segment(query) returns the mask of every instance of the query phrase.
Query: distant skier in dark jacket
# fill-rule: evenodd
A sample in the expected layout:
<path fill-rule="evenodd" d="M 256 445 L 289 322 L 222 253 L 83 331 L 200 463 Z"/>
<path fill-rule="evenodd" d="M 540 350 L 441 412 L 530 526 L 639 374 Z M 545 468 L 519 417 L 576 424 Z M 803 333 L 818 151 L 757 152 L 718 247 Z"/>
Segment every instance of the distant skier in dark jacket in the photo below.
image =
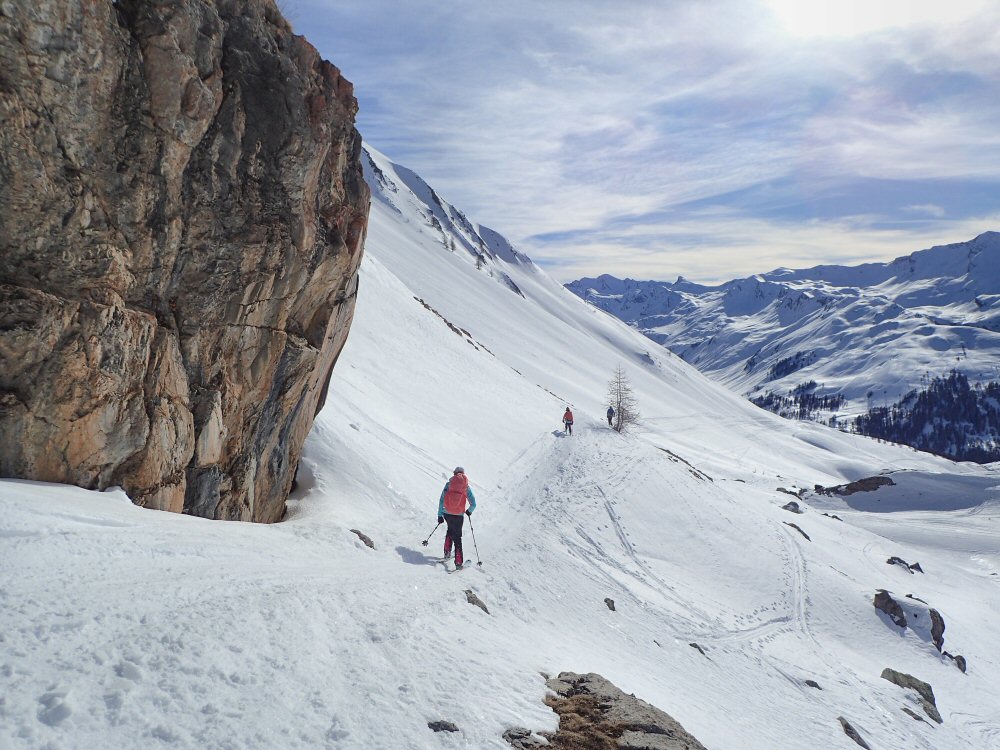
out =
<path fill-rule="evenodd" d="M 457 569 L 462 567 L 464 560 L 462 542 L 462 531 L 465 515 L 471 516 L 476 507 L 476 501 L 463 469 L 460 465 L 454 469 L 453 475 L 446 484 L 440 496 L 438 514 L 438 523 L 446 522 L 448 529 L 444 544 L 444 558 L 450 557 L 454 546 L 455 565 Z M 468 501 L 468 509 L 465 508 Z"/>
<path fill-rule="evenodd" d="M 572 435 L 573 415 L 568 405 L 563 416 L 563 422 L 566 433 Z"/>
<path fill-rule="evenodd" d="M 607 419 L 609 426 L 612 426 L 613 420 L 615 413 L 615 411 L 612 406 L 609 406 L 607 410 Z"/>

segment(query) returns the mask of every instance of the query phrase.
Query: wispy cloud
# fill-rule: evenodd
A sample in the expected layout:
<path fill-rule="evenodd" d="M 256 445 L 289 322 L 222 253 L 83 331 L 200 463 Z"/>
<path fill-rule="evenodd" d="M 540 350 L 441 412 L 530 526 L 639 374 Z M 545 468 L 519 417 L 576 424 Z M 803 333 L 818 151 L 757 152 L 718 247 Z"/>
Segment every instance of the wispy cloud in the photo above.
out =
<path fill-rule="evenodd" d="M 798 37 L 788 34 L 774 8 L 763 0 L 579 2 L 440 3 L 375 0 L 287 0 L 300 31 L 354 81 L 361 106 L 359 125 L 365 138 L 395 160 L 416 170 L 454 204 L 506 235 L 565 279 L 583 268 L 614 273 L 617 265 L 642 278 L 676 273 L 707 280 L 754 262 L 748 273 L 768 266 L 893 257 L 943 240 L 959 240 L 993 227 L 1000 201 L 1000 7 L 966 0 L 963 14 L 906 18 L 900 29 L 882 17 L 868 34 Z"/>

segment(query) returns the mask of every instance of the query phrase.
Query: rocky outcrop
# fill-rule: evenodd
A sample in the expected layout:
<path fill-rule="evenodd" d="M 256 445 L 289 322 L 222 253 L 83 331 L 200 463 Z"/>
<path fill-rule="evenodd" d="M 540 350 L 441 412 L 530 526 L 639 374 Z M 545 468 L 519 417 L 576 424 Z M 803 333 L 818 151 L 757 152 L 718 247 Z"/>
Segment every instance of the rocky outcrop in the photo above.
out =
<path fill-rule="evenodd" d="M 545 700 L 559 716 L 559 730 L 554 733 L 541 733 L 553 748 L 590 748 L 594 750 L 705 750 L 704 746 L 684 729 L 677 721 L 661 710 L 631 695 L 624 693 L 609 681 L 597 674 L 578 674 L 565 672 L 545 683 L 555 694 Z"/>
<path fill-rule="evenodd" d="M 903 628 L 907 627 L 907 622 L 904 610 L 896 600 L 885 590 L 879 589 L 873 600 L 873 604 L 875 608 L 885 613 L 892 621 L 897 626 Z"/>
<path fill-rule="evenodd" d="M 871 750 L 870 747 L 860 734 L 847 719 L 841 716 L 838 719 L 845 734 L 858 745 L 866 750 Z"/>
<path fill-rule="evenodd" d="M 938 652 L 942 652 L 944 640 L 945 622 L 939 611 L 931 607 L 923 600 L 908 594 L 905 598 L 896 598 L 888 591 L 879 588 L 873 599 L 873 606 L 887 615 L 895 625 L 901 628 L 909 628 L 920 638 L 933 644 Z"/>
<path fill-rule="evenodd" d="M 359 530 L 357 529 L 350 529 L 350 532 L 354 533 L 363 544 L 367 547 L 371 549 L 376 549 L 373 540 L 368 536 Z"/>
<path fill-rule="evenodd" d="M 940 653 L 943 648 L 945 625 L 944 619 L 936 609 L 931 608 L 928 612 L 931 624 L 930 632 L 932 642 Z"/>
<path fill-rule="evenodd" d="M 966 673 L 967 671 L 967 662 L 964 656 L 958 654 L 954 655 L 946 651 L 942 651 L 942 655 L 950 659 L 961 672 Z"/>
<path fill-rule="evenodd" d="M 932 687 L 927 683 L 911 675 L 899 672 L 890 668 L 886 667 L 879 676 L 884 679 L 903 688 L 913 690 L 917 693 L 920 704 L 926 714 L 936 722 L 940 724 L 943 720 L 936 706 L 936 702 Z"/>
<path fill-rule="evenodd" d="M 896 484 L 890 477 L 884 476 L 876 476 L 860 479 L 846 484 L 829 487 L 825 487 L 818 484 L 814 486 L 814 492 L 819 495 L 826 495 L 830 496 L 835 495 L 844 497 L 852 495 L 859 492 L 872 492 L 884 486 L 892 486 Z"/>
<path fill-rule="evenodd" d="M 915 572 L 923 573 L 924 572 L 919 562 L 910 564 L 898 556 L 890 556 L 886 561 L 887 564 L 899 566 L 908 572 L 912 574 Z"/>
<path fill-rule="evenodd" d="M 0 475 L 99 487 L 122 485 L 137 504 L 216 518 L 271 521 L 280 519 L 305 438 L 352 320 L 369 199 L 362 175 L 352 86 L 282 19 L 272 0 L 180 0 L 174 3 L 49 0 L 9 0 L 0 8 Z"/>
<path fill-rule="evenodd" d="M 489 615 L 490 613 L 486 605 L 471 589 L 465 590 L 467 602 L 478 607 L 487 614 Z"/>
<path fill-rule="evenodd" d="M 811 541 L 810 536 L 800 527 L 797 524 L 788 522 L 782 522 L 786 525 L 794 529 L 800 533 L 807 541 Z"/>

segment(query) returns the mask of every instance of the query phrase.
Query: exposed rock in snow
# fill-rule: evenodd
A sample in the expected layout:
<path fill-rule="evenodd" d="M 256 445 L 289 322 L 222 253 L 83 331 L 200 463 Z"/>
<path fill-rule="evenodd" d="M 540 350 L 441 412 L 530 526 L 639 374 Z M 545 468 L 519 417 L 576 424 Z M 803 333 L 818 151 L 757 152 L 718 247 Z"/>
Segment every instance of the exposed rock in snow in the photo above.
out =
<path fill-rule="evenodd" d="M 471 589 L 465 591 L 468 603 L 472 604 L 478 607 L 483 610 L 487 614 L 491 614 L 486 606 Z"/>
<path fill-rule="evenodd" d="M 815 681 L 810 679 L 805 680 L 805 684 L 810 687 L 817 689 L 822 690 L 821 686 Z"/>
<path fill-rule="evenodd" d="M 899 672 L 887 667 L 881 673 L 882 678 L 901 687 L 914 690 L 918 693 L 921 706 L 929 717 L 939 724 L 944 722 L 937 708 L 932 687 L 927 683 L 911 675 Z"/>
<path fill-rule="evenodd" d="M 879 589 L 873 600 L 874 607 L 889 616 L 893 623 L 902 628 L 908 627 L 922 639 L 932 644 L 940 652 L 943 648 L 945 625 L 944 619 L 938 610 L 930 607 L 922 600 L 909 595 L 901 600 L 894 598 L 890 592 Z"/>
<path fill-rule="evenodd" d="M 912 574 L 915 572 L 923 573 L 924 572 L 919 563 L 909 564 L 904 560 L 897 556 L 892 556 L 887 559 L 887 564 L 899 566 L 908 572 Z"/>
<path fill-rule="evenodd" d="M 942 651 L 944 639 L 943 635 L 945 628 L 944 619 L 937 610 L 932 608 L 928 612 L 931 622 L 931 639 L 938 651 Z"/>
<path fill-rule="evenodd" d="M 967 663 L 965 657 L 961 655 L 953 655 L 946 651 L 942 651 L 943 655 L 951 659 L 958 669 L 964 673 L 967 671 Z"/>
<path fill-rule="evenodd" d="M 449 721 L 437 720 L 439 721 L 434 721 L 428 722 L 427 726 L 435 732 L 452 732 L 452 733 L 460 731 L 457 725 Z"/>
<path fill-rule="evenodd" d="M 634 750 L 705 750 L 704 746 L 667 713 L 621 690 L 598 674 L 578 674 L 565 672 L 547 681 L 547 686 L 557 694 L 545 700 L 560 716 L 559 731 L 545 735 L 555 747 L 608 749 L 627 748 Z"/>
<path fill-rule="evenodd" d="M 797 524 L 789 522 L 782 522 L 786 525 L 794 529 L 800 533 L 806 540 L 811 541 L 811 537 L 800 527 Z"/>
<path fill-rule="evenodd" d="M 885 613 L 898 626 L 903 628 L 907 627 L 907 622 L 905 613 L 899 603 L 885 590 L 879 590 L 876 594 L 873 601 L 875 608 Z"/>
<path fill-rule="evenodd" d="M 350 529 L 351 532 L 357 535 L 360 540 L 369 548 L 374 549 L 375 546 L 371 538 L 357 529 Z"/>
<path fill-rule="evenodd" d="M 545 738 L 530 730 L 522 727 L 514 727 L 505 731 L 502 736 L 515 750 L 530 750 L 534 748 L 548 746 L 549 744 Z"/>
<path fill-rule="evenodd" d="M 842 727 L 845 734 L 857 744 L 866 750 L 871 750 L 870 747 L 848 720 L 842 716 L 838 717 L 838 719 Z"/>
<path fill-rule="evenodd" d="M 0 419 L 0 475 L 103 488 L 122 485 L 138 505 L 217 518 L 272 522 L 280 519 L 305 440 L 351 323 L 370 196 L 362 174 L 352 86 L 301 37 L 293 33 L 272 2 L 79 2 L 45 0 L 5 3 L 0 31 L 0 60 L 7 111 L 3 128 L 4 179 L 0 180 Z"/>
<path fill-rule="evenodd" d="M 868 477 L 845 484 L 832 487 L 824 487 L 820 485 L 816 485 L 814 489 L 816 494 L 829 495 L 849 496 L 858 492 L 872 492 L 883 486 L 891 486 L 895 484 L 892 478 L 884 476 L 878 476 L 874 477 Z"/>
<path fill-rule="evenodd" d="M 798 514 L 802 514 L 803 512 L 799 505 L 796 501 L 791 501 L 780 507 L 784 510 L 794 513 Z"/>
<path fill-rule="evenodd" d="M 610 598 L 606 597 L 604 600 L 604 602 L 611 611 L 616 611 L 615 604 L 614 600 Z"/>
<path fill-rule="evenodd" d="M 703 656 L 707 656 L 706 649 L 696 642 L 692 642 L 687 645 L 693 648 L 700 652 Z"/>

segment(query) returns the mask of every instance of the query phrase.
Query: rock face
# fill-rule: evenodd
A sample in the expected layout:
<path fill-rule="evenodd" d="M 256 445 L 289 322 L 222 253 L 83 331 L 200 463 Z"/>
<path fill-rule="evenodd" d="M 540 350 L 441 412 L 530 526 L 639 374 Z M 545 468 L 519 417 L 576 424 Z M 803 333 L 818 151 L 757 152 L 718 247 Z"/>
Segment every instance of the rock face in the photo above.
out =
<path fill-rule="evenodd" d="M 896 483 L 889 477 L 879 476 L 860 479 L 849 483 L 828 488 L 817 484 L 814 488 L 815 494 L 829 495 L 848 496 L 860 492 L 872 492 L 883 486 L 892 486 Z"/>
<path fill-rule="evenodd" d="M 102 488 L 121 484 L 137 504 L 217 518 L 271 522 L 280 519 L 306 437 L 352 319 L 370 196 L 362 178 L 353 87 L 301 37 L 294 36 L 271 0 L 181 0 L 171 3 L 130 1 L 8 0 L 0 9 L 0 475 Z"/>
<path fill-rule="evenodd" d="M 846 718 L 840 716 L 838 719 L 845 734 L 858 745 L 866 750 L 870 750 L 870 747 L 860 734 Z"/>
<path fill-rule="evenodd" d="M 879 589 L 872 602 L 876 609 L 880 610 L 890 617 L 894 624 L 903 628 L 907 627 L 907 622 L 905 614 L 899 603 L 886 591 Z"/>
<path fill-rule="evenodd" d="M 560 715 L 559 730 L 554 734 L 543 734 L 554 748 L 590 748 L 594 750 L 628 748 L 635 750 L 705 750 L 704 746 L 684 729 L 677 721 L 661 710 L 631 695 L 624 693 L 609 681 L 597 674 L 578 674 L 565 672 L 547 681 L 547 686 L 557 694 L 545 701 Z"/>
<path fill-rule="evenodd" d="M 922 639 L 932 644 L 938 652 L 942 652 L 944 640 L 945 622 L 939 611 L 931 607 L 923 600 L 908 594 L 903 598 L 894 598 L 891 593 L 883 589 L 879 589 L 873 599 L 873 606 L 887 615 L 897 627 L 909 628 Z"/>
<path fill-rule="evenodd" d="M 932 687 L 927 683 L 911 675 L 899 672 L 887 667 L 881 672 L 881 677 L 903 688 L 914 690 L 918 695 L 921 706 L 927 715 L 939 724 L 944 722 L 936 706 L 936 702 Z"/>

